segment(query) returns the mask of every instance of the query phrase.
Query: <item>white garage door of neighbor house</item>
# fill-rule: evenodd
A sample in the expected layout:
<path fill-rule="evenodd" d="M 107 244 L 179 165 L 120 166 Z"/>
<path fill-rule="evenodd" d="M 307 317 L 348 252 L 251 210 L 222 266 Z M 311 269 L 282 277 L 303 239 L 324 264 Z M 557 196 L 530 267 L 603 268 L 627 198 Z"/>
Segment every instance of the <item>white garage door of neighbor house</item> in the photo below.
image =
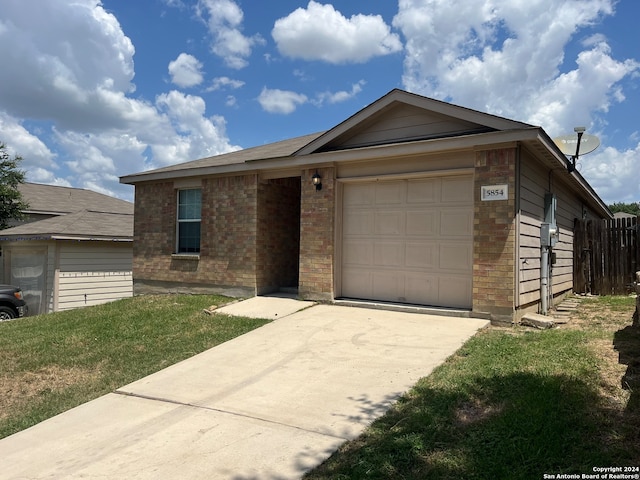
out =
<path fill-rule="evenodd" d="M 471 175 L 461 176 L 353 183 L 345 183 L 343 193 L 343 223 L 341 293 L 342 297 L 460 308 L 472 308 L 473 244 L 473 181 Z"/>

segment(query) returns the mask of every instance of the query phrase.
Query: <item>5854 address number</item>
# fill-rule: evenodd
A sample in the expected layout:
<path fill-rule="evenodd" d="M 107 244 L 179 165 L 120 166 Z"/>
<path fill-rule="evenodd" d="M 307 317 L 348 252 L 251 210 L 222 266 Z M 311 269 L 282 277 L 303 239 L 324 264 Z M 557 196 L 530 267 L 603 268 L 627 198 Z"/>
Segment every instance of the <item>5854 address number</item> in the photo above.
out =
<path fill-rule="evenodd" d="M 508 199 L 508 185 L 503 185 L 481 186 L 481 201 L 507 200 Z"/>

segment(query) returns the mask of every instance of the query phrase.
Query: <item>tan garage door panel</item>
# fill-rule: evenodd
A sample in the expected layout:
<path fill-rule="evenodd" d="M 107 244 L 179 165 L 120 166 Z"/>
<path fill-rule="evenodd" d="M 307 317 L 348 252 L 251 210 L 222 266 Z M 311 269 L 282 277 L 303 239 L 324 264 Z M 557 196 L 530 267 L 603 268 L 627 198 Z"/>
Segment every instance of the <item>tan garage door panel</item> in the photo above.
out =
<path fill-rule="evenodd" d="M 459 177 L 388 181 L 345 185 L 343 199 L 342 296 L 347 297 L 465 308 L 470 308 L 472 296 L 473 192 L 471 175 Z"/>

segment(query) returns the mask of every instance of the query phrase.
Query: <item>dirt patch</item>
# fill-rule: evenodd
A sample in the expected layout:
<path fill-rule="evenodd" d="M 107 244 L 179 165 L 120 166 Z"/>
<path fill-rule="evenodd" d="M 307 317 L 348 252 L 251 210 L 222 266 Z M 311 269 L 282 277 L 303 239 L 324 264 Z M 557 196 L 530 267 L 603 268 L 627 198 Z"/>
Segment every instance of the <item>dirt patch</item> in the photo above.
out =
<path fill-rule="evenodd" d="M 601 440 L 607 444 L 613 444 L 624 438 L 629 454 L 636 459 L 640 457 L 640 325 L 635 314 L 635 301 L 621 301 L 613 297 L 609 300 L 603 299 L 596 301 L 589 299 L 582 301 L 567 323 L 559 328 L 580 329 L 590 332 L 588 346 L 595 354 L 598 360 L 600 376 L 599 392 L 601 401 L 597 411 L 603 416 L 603 424 L 609 424 L 608 431 L 600 432 Z"/>
<path fill-rule="evenodd" d="M 496 405 L 486 403 L 478 399 L 473 399 L 472 401 L 466 402 L 456 409 L 455 414 L 455 418 L 459 425 L 464 426 L 479 423 L 490 418 L 499 413 L 503 410 L 504 405 L 500 404 Z"/>
<path fill-rule="evenodd" d="M 99 370 L 89 371 L 75 367 L 50 366 L 34 372 L 27 372 L 15 373 L 10 375 L 0 374 L 0 419 L 7 418 L 14 407 L 32 402 L 41 395 L 56 391 L 60 391 L 71 386 L 95 380 L 100 374 Z"/>

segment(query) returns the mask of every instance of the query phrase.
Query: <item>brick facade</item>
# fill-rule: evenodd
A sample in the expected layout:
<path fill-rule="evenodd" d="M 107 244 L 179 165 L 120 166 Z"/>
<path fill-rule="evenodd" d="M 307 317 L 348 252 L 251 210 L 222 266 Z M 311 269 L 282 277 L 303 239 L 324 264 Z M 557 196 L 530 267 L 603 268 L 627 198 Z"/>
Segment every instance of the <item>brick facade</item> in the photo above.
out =
<path fill-rule="evenodd" d="M 473 277 L 473 312 L 479 314 L 489 314 L 493 323 L 511 323 L 515 309 L 515 284 L 516 208 L 515 196 L 516 192 L 515 175 L 516 155 L 517 151 L 515 147 L 501 149 L 477 151 L 475 161 L 474 200 L 474 254 Z M 481 186 L 508 184 L 508 200 L 481 201 Z"/>
<path fill-rule="evenodd" d="M 232 177 L 210 177 L 202 179 L 201 246 L 200 255 L 174 255 L 176 248 L 176 199 L 177 191 L 172 182 L 136 185 L 136 195 L 134 229 L 134 293 L 153 291 L 197 291 L 218 292 L 239 295 L 254 295 L 256 290 L 256 276 L 257 174 Z"/>
<path fill-rule="evenodd" d="M 134 293 L 136 289 L 135 283 L 139 280 L 148 280 L 159 279 L 169 267 L 171 255 L 175 249 L 176 215 L 177 205 L 172 181 L 163 183 L 141 184 L 136 186 L 136 196 L 134 216 L 133 266 L 134 284 Z"/>
<path fill-rule="evenodd" d="M 327 168 L 312 169 L 303 171 L 301 181 L 300 261 L 299 293 L 301 297 L 309 299 L 326 300 L 333 300 L 333 288 L 335 240 L 334 236 L 335 228 L 335 170 L 332 166 Z M 310 179 L 317 172 L 322 178 L 322 189 L 318 192 Z"/>

